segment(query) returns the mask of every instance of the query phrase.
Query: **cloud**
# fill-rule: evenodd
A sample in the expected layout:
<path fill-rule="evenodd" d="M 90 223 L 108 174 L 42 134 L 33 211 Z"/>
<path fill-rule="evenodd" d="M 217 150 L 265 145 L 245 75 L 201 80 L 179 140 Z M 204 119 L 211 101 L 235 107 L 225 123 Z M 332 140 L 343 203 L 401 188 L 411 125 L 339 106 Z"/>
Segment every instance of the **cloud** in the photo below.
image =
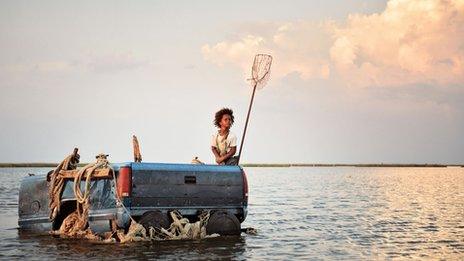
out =
<path fill-rule="evenodd" d="M 303 80 L 316 79 L 330 79 L 342 82 L 346 86 L 357 87 L 376 86 L 389 87 L 416 84 L 427 84 L 444 85 L 464 83 L 464 10 L 464 0 L 390 0 L 383 12 L 368 15 L 358 14 L 349 15 L 344 22 L 325 21 L 317 23 L 306 21 L 291 22 L 274 25 L 273 34 L 247 34 L 238 39 L 226 40 L 212 45 L 206 44 L 201 48 L 205 59 L 217 65 L 236 64 L 248 73 L 253 54 L 260 52 L 266 52 L 274 55 L 275 63 L 273 70 L 274 77 L 281 78 L 292 73 L 298 73 Z"/>
<path fill-rule="evenodd" d="M 248 75 L 253 57 L 257 53 L 267 53 L 273 55 L 275 62 L 272 69 L 274 76 L 281 78 L 293 73 L 299 74 L 303 79 L 322 78 L 327 78 L 329 75 L 329 69 L 327 45 L 330 41 L 330 36 L 327 32 L 327 25 L 323 23 L 314 23 L 303 21 L 288 23 L 279 25 L 269 24 L 270 27 L 274 27 L 274 34 L 264 36 L 248 34 L 234 41 L 223 41 L 211 46 L 207 44 L 202 47 L 202 51 L 205 59 L 220 66 L 227 64 L 234 64 L 240 66 Z"/>
<path fill-rule="evenodd" d="M 98 73 L 114 73 L 123 71 L 136 69 L 144 66 L 149 64 L 149 62 L 145 60 L 136 57 L 130 53 L 113 53 L 115 54 L 101 55 L 92 57 L 83 63 L 91 70 Z"/>
<path fill-rule="evenodd" d="M 50 60 L 24 63 L 8 64 L 0 67 L 0 72 L 3 71 L 7 73 L 29 73 L 33 72 L 44 73 L 65 73 L 81 71 L 82 72 L 107 73 L 117 73 L 123 71 L 136 69 L 145 66 L 150 65 L 149 61 L 135 56 L 130 53 L 108 53 L 110 54 L 87 55 L 77 59 L 59 60 Z"/>
<path fill-rule="evenodd" d="M 42 61 L 44 62 L 32 63 L 24 63 L 8 64 L 1 67 L 0 70 L 9 73 L 27 73 L 35 71 L 42 73 L 65 72 L 70 70 L 75 66 L 72 63 L 64 61 Z"/>
<path fill-rule="evenodd" d="M 429 83 L 442 85 L 460 83 L 464 82 L 464 13 L 464 0 L 393 0 L 388 2 L 386 9 L 381 14 L 363 15 L 350 15 L 345 25 L 334 27 L 334 42 L 330 50 L 331 61 L 336 71 L 351 84 L 358 86 L 377 85 L 392 86 L 419 83 Z"/>

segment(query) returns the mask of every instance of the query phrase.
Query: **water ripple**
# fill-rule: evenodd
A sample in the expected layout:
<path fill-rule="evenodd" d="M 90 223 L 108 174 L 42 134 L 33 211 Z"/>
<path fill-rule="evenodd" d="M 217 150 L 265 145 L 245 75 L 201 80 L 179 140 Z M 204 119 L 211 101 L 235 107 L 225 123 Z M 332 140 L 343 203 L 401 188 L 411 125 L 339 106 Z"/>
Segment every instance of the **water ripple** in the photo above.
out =
<path fill-rule="evenodd" d="M 250 191 L 249 215 L 243 225 L 258 228 L 258 235 L 185 242 L 161 242 L 154 244 L 104 245 L 74 240 L 66 240 L 45 236 L 25 234 L 17 231 L 17 195 L 20 178 L 32 172 L 45 173 L 50 169 L 0 169 L 0 249 L 0 258 L 55 259 L 71 259 L 82 258 L 99 260 L 104 259 L 231 259 L 235 260 L 252 259 L 270 260 L 293 259 L 340 259 L 344 260 L 405 258 L 462 259 L 464 255 L 464 170 L 452 168 L 247 168 Z"/>

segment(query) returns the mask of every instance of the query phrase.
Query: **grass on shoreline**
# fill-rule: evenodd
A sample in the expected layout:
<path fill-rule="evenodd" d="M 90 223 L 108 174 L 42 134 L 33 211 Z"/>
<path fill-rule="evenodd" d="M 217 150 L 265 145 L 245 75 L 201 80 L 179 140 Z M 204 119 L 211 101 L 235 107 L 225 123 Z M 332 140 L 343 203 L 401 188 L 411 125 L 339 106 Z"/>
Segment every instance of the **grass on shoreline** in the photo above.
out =
<path fill-rule="evenodd" d="M 442 164 L 382 164 L 384 163 L 376 164 L 320 164 L 318 163 L 314 164 L 298 163 L 276 164 L 264 164 L 244 163 L 246 164 L 239 164 L 244 167 L 464 167 L 464 165 L 460 164 L 448 164 L 450 165 Z M 0 168 L 13 168 L 28 167 L 33 168 L 46 167 L 55 168 L 59 163 L 0 163 Z M 87 163 L 82 163 L 78 166 L 85 166 Z"/>

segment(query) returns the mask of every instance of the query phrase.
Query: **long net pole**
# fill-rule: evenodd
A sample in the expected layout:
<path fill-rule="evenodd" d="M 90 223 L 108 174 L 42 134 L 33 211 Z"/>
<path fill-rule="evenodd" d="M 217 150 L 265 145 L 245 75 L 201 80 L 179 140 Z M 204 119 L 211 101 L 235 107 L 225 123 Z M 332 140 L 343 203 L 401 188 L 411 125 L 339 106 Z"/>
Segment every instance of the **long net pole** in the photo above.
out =
<path fill-rule="evenodd" d="M 244 142 L 246 133 L 249 120 L 249 118 L 253 102 L 256 89 L 257 85 L 258 84 L 254 84 L 253 91 L 252 93 L 250 102 L 247 115 L 244 129 L 241 141 L 237 164 L 239 164 L 241 156 L 241 154 L 243 147 Z"/>

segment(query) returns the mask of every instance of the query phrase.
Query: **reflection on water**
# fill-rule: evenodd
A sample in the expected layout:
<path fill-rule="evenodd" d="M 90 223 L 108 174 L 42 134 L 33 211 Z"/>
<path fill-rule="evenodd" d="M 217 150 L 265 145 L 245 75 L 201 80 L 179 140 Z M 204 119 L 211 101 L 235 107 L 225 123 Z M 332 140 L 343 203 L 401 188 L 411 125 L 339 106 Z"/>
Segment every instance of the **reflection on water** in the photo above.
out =
<path fill-rule="evenodd" d="M 249 216 L 243 225 L 258 228 L 257 236 L 244 235 L 240 237 L 216 238 L 200 241 L 177 241 L 150 243 L 137 243 L 125 245 L 111 244 L 100 244 L 77 240 L 67 240 L 44 235 L 31 235 L 17 230 L 17 201 L 19 180 L 29 172 L 46 173 L 49 169 L 0 169 L 0 257 L 7 259 L 14 257 L 25 257 L 29 259 L 68 258 L 119 259 L 135 258 L 194 259 L 244 259 L 248 258 L 269 259 L 319 258 L 326 259 L 406 258 L 404 257 L 462 259 L 464 255 L 464 170 L 460 168 L 247 168 L 250 187 L 250 197 Z"/>
<path fill-rule="evenodd" d="M 155 258 L 164 259 L 199 259 L 203 258 L 214 259 L 222 258 L 233 259 L 239 259 L 244 256 L 245 248 L 245 238 L 241 237 L 227 237 L 212 239 L 208 239 L 201 241 L 165 241 L 153 243 L 141 242 L 126 244 L 107 244 L 75 239 L 63 239 L 45 235 L 33 235 L 18 231 L 18 242 L 23 250 L 15 256 L 35 257 L 37 251 L 44 254 L 44 257 L 55 256 L 66 257 L 74 259 L 82 257 L 100 259 L 103 257 L 109 259 L 122 258 L 131 260 L 136 259 L 151 259 Z"/>

